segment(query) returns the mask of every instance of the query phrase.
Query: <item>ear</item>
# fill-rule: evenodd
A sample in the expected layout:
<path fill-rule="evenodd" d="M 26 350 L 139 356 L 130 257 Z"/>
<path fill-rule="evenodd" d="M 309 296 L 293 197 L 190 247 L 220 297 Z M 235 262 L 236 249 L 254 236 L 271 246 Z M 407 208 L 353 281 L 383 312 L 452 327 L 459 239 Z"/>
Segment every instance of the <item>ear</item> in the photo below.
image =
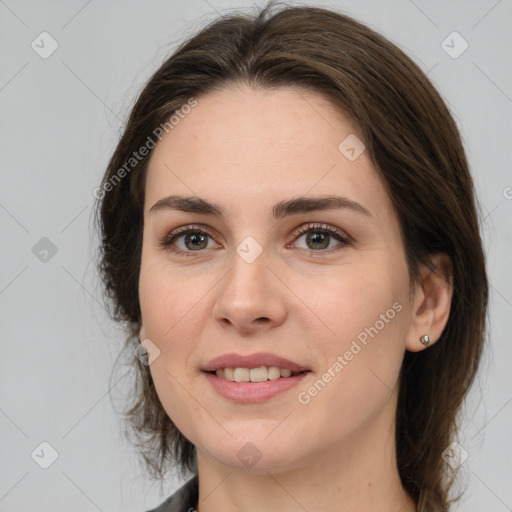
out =
<path fill-rule="evenodd" d="M 139 331 L 139 341 L 141 342 L 146 339 L 146 335 L 144 326 L 142 322 L 141 323 L 141 327 Z"/>
<path fill-rule="evenodd" d="M 415 288 L 412 315 L 412 322 L 406 337 L 406 348 L 413 353 L 424 349 L 438 341 L 448 321 L 453 293 L 453 265 L 450 257 L 443 253 L 436 253 L 430 257 L 434 271 L 423 264 L 420 268 L 421 281 Z M 420 340 L 420 336 L 429 335 L 430 345 L 424 345 Z"/>

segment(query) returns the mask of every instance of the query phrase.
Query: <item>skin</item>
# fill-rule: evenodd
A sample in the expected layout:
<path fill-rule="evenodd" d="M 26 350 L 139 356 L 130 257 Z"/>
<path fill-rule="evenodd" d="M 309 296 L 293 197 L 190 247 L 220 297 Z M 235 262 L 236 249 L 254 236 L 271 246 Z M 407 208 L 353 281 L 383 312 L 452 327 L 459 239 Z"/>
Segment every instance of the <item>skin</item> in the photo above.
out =
<path fill-rule="evenodd" d="M 399 373 L 405 351 L 425 350 L 418 337 L 428 332 L 432 345 L 440 336 L 449 316 L 451 285 L 423 267 L 421 285 L 410 283 L 397 215 L 366 150 L 352 162 L 337 147 L 350 133 L 362 137 L 355 126 L 320 94 L 292 88 L 259 91 L 243 85 L 199 97 L 197 106 L 157 144 L 149 164 L 145 194 L 144 230 L 139 292 L 143 324 L 139 339 L 150 339 L 159 354 L 149 367 L 163 408 L 182 433 L 198 448 L 199 512 L 253 510 L 416 511 L 416 505 L 402 487 L 396 465 L 394 433 Z M 312 371 L 298 386 L 261 403 L 240 405 L 217 394 L 199 369 L 212 358 L 228 352 L 248 354 L 268 351 L 307 366 Z M 299 196 L 314 197 L 336 193 L 364 205 L 370 216 L 346 208 L 300 213 L 276 221 L 271 214 L 273 203 Z M 299 403 L 298 394 L 312 386 L 349 348 L 363 330 L 374 325 L 397 302 L 402 308 L 362 349 L 307 404 Z M 222 206 L 224 217 L 169 210 L 149 211 L 152 205 L 169 194 L 195 195 Z M 192 254 L 189 258 L 161 247 L 159 241 L 178 227 L 198 223 L 213 232 L 207 246 L 199 251 L 182 235 L 173 244 Z M 334 238 L 319 249 L 295 230 L 310 222 L 330 225 L 349 235 L 354 242 L 345 246 Z M 250 264 L 235 250 L 249 235 L 257 241 L 263 252 Z M 250 468 L 236 456 L 240 449 L 250 441 L 262 457 Z M 450 271 L 450 261 L 441 255 L 433 260 L 442 270 Z"/>

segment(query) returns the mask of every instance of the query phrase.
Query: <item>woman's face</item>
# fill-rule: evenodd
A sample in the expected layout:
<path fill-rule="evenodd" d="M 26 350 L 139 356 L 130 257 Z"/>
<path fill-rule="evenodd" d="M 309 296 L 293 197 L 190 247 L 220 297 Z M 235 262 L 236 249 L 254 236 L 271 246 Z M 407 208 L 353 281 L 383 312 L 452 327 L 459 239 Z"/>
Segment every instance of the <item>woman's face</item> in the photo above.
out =
<path fill-rule="evenodd" d="M 290 89 L 256 91 L 245 86 L 198 97 L 196 106 L 157 144 L 149 164 L 145 194 L 143 246 L 139 290 L 143 324 L 141 340 L 150 339 L 151 372 L 161 404 L 177 427 L 197 448 L 200 455 L 240 469 L 284 471 L 299 466 L 318 454 L 355 450 L 359 439 L 371 450 L 387 435 L 394 419 L 399 373 L 413 319 L 409 277 L 397 218 L 390 200 L 353 125 L 319 94 Z M 327 196 L 343 198 L 326 210 L 314 202 Z M 193 197 L 193 201 L 170 201 L 169 196 Z M 211 203 L 218 211 L 210 211 L 203 203 Z M 220 376 L 206 372 L 221 368 Z"/>

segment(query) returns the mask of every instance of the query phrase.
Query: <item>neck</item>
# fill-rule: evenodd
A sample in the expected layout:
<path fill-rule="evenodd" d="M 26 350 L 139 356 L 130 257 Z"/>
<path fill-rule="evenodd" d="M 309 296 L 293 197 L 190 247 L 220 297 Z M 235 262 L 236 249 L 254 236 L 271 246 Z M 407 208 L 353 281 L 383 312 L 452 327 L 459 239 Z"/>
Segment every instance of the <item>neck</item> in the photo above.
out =
<path fill-rule="evenodd" d="M 324 450 L 295 461 L 293 467 L 246 472 L 227 466 L 214 459 L 202 450 L 197 450 L 199 482 L 199 500 L 197 512 L 211 512 L 219 510 L 234 512 L 254 510 L 279 510 L 283 512 L 306 510 L 328 510 L 338 512 L 364 512 L 377 509 L 381 512 L 417 512 L 416 504 L 402 486 L 396 463 L 395 445 L 394 410 L 390 409 L 373 422 L 336 445 L 330 445 Z"/>

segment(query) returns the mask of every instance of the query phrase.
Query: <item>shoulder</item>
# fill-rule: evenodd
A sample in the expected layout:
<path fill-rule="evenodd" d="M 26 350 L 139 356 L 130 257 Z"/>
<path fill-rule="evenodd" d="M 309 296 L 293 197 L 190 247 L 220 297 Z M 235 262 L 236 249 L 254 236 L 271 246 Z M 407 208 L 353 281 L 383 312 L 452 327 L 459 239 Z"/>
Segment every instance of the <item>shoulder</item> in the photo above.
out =
<path fill-rule="evenodd" d="M 198 501 L 198 476 L 197 474 L 189 480 L 172 495 L 157 507 L 146 512 L 192 512 L 196 509 Z"/>

